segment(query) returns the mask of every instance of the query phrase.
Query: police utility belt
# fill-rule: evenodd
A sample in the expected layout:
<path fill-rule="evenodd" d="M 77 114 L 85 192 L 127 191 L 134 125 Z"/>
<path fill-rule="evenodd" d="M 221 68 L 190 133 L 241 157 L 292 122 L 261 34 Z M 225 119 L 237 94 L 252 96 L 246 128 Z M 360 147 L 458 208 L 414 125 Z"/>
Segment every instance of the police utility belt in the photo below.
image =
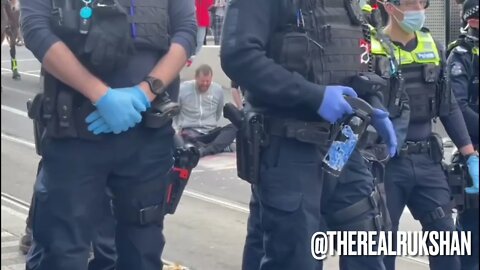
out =
<path fill-rule="evenodd" d="M 399 156 L 402 157 L 415 154 L 427 154 L 436 162 L 442 162 L 444 154 L 444 149 L 442 140 L 440 136 L 436 133 L 432 133 L 428 139 L 420 141 L 406 141 L 401 148 L 399 152 Z"/>
<path fill-rule="evenodd" d="M 278 118 L 255 112 L 249 112 L 245 113 L 239 110 L 231 103 L 227 103 L 224 108 L 224 116 L 231 121 L 234 126 L 238 129 L 236 138 L 237 148 L 236 152 L 237 156 L 237 173 L 240 178 L 252 184 L 258 183 L 260 164 L 261 149 L 269 145 L 270 136 L 274 136 L 291 139 L 326 147 L 331 144 L 332 139 L 331 137 L 332 125 L 325 122 L 312 122 L 290 119 Z"/>
<path fill-rule="evenodd" d="M 34 121 L 34 132 L 37 154 L 41 155 L 41 139 L 45 136 L 53 138 L 76 138 L 90 140 L 101 140 L 103 135 L 96 135 L 89 131 L 85 119 L 89 114 L 95 110 L 94 105 L 86 98 L 78 92 L 62 83 L 46 72 L 44 82 L 44 92 L 36 95 L 34 99 L 27 102 L 28 116 Z M 164 95 L 160 95 L 152 102 L 151 107 L 143 115 L 141 124 L 145 127 L 150 128 L 160 128 L 170 123 L 172 118 L 178 114 L 178 105 L 170 100 L 165 91 Z"/>

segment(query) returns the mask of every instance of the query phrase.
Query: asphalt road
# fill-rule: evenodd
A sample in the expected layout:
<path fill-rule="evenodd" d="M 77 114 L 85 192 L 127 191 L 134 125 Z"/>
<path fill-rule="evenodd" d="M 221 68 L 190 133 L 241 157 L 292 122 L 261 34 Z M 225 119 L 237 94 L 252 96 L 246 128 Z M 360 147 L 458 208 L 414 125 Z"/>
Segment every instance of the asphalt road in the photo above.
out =
<path fill-rule="evenodd" d="M 164 254 L 164 258 L 187 266 L 191 269 L 208 270 L 240 270 L 241 257 L 246 230 L 250 186 L 236 177 L 234 153 L 226 153 L 218 156 L 203 158 L 193 174 L 186 192 L 175 215 L 166 217 L 165 233 L 167 242 Z M 32 123 L 26 116 L 26 101 L 40 91 L 39 74 L 41 64 L 23 47 L 17 49 L 18 66 L 22 76 L 21 81 L 11 80 L 10 64 L 7 47 L 2 46 L 2 63 L 1 128 L 2 132 L 1 151 L 1 186 L 2 194 L 27 203 L 30 201 L 36 168 L 39 158 L 35 153 L 33 146 Z M 428 268 L 426 257 L 418 258 L 398 258 L 397 269 L 419 270 Z M 401 230 L 422 230 L 406 209 L 401 221 Z M 325 261 L 325 269 L 338 269 L 338 258 L 330 258 Z"/>

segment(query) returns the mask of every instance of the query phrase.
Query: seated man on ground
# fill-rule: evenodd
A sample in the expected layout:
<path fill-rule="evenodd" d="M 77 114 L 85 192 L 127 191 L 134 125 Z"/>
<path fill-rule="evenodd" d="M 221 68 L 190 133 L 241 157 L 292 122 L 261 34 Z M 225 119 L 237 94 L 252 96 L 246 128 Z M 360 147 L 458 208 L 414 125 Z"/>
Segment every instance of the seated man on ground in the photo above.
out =
<path fill-rule="evenodd" d="M 200 65 L 195 72 L 195 80 L 183 82 L 180 87 L 178 102 L 180 106 L 180 113 L 175 120 L 175 124 L 184 140 L 198 146 L 201 156 L 212 155 L 222 152 L 233 152 L 233 142 L 236 135 L 236 128 L 231 124 L 219 128 L 218 122 L 222 116 L 224 101 L 224 93 L 222 88 L 218 83 L 212 82 L 213 71 L 209 65 Z"/>

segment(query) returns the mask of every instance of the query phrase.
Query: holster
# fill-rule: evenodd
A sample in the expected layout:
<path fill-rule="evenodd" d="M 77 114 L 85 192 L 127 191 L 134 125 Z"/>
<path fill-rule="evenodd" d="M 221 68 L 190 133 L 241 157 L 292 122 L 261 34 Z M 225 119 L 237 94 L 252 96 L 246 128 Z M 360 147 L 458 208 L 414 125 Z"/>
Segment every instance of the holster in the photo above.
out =
<path fill-rule="evenodd" d="M 451 196 L 458 213 L 464 212 L 464 210 L 473 208 L 478 209 L 479 207 L 479 194 L 468 194 L 465 192 L 465 188 L 472 185 L 472 181 L 470 177 L 468 172 L 468 168 L 465 161 L 461 155 L 457 152 L 453 154 L 451 163 L 448 165 L 444 164 L 444 168 L 445 168 L 449 186 L 451 191 Z"/>
<path fill-rule="evenodd" d="M 266 146 L 267 144 L 267 137 L 265 133 L 264 118 L 263 114 L 252 112 L 246 113 L 237 109 L 233 104 L 227 103 L 224 107 L 224 116 L 231 121 L 233 125 L 237 128 L 236 141 L 237 173 L 238 177 L 252 184 L 257 184 L 259 179 L 260 162 L 261 154 L 261 147 Z"/>
<path fill-rule="evenodd" d="M 430 137 L 429 136 L 430 148 L 430 157 L 431 157 L 433 161 L 438 163 L 442 162 L 444 155 L 444 148 L 442 139 L 440 135 L 436 133 L 432 133 Z"/>
<path fill-rule="evenodd" d="M 186 145 L 176 148 L 174 154 L 174 166 L 169 174 L 168 181 L 164 203 L 164 210 L 166 214 L 174 214 L 178 205 L 184 190 L 186 186 L 191 175 L 192 170 L 197 166 L 200 156 L 198 149 L 194 146 L 190 144 L 186 144 Z"/>
<path fill-rule="evenodd" d="M 385 187 L 385 168 L 386 164 L 389 160 L 385 145 L 375 145 L 370 148 L 361 150 L 361 155 L 366 161 L 369 169 L 371 173 L 374 178 L 374 182 L 375 190 L 379 193 L 378 209 L 383 222 L 383 226 L 384 230 L 390 230 L 392 225 L 391 219 L 389 213 L 387 206 L 387 201 Z"/>
<path fill-rule="evenodd" d="M 35 96 L 34 100 L 27 100 L 27 106 L 28 118 L 32 119 L 33 125 L 34 137 L 35 147 L 36 153 L 40 156 L 42 156 L 42 151 L 41 142 L 44 135 L 45 129 L 45 125 L 43 121 L 40 121 L 41 117 L 41 103 L 43 99 L 43 94 L 39 94 Z"/>
<path fill-rule="evenodd" d="M 169 123 L 174 117 L 178 115 L 180 111 L 180 107 L 178 103 L 172 102 L 167 92 L 165 92 L 159 95 L 153 100 L 151 108 L 143 115 L 143 120 L 142 122 L 144 126 L 151 128 L 160 128 Z"/>

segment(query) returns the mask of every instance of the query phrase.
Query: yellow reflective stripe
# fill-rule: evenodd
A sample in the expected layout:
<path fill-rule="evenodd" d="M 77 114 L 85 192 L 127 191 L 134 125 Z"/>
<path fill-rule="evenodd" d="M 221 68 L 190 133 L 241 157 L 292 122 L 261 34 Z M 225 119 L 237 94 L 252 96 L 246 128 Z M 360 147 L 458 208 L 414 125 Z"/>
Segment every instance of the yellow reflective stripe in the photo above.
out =
<path fill-rule="evenodd" d="M 376 37 L 372 35 L 371 38 L 371 52 L 372 54 L 381 55 L 387 55 L 387 53 L 384 49 L 380 42 L 376 39 Z"/>
<path fill-rule="evenodd" d="M 424 64 L 432 63 L 439 66 L 441 59 L 437 47 L 433 38 L 429 33 L 425 33 L 420 31 L 416 32 L 417 38 L 418 43 L 416 48 L 411 52 L 405 51 L 394 45 L 394 53 L 397 60 L 401 65 L 411 64 L 415 63 Z M 386 52 L 381 44 L 372 32 L 371 43 L 371 50 L 372 54 L 377 55 L 388 55 L 388 52 Z M 426 59 L 422 59 L 423 56 Z M 478 47 L 477 52 L 478 54 Z"/>
<path fill-rule="evenodd" d="M 410 53 L 411 56 L 414 60 L 414 62 L 423 64 L 426 63 L 434 63 L 435 65 L 439 65 L 441 60 L 437 47 L 433 38 L 430 33 L 426 33 L 421 31 L 416 32 L 418 43 L 417 47 Z M 422 59 L 423 56 L 426 59 Z"/>
<path fill-rule="evenodd" d="M 373 8 L 368 4 L 367 4 L 362 7 L 362 11 L 364 11 L 370 13 L 372 12 Z"/>
<path fill-rule="evenodd" d="M 12 70 L 16 70 L 17 68 L 17 60 L 15 59 L 11 59 Z"/>
<path fill-rule="evenodd" d="M 475 55 L 479 55 L 479 48 L 478 47 L 474 47 L 473 49 L 472 47 L 472 53 Z"/>

